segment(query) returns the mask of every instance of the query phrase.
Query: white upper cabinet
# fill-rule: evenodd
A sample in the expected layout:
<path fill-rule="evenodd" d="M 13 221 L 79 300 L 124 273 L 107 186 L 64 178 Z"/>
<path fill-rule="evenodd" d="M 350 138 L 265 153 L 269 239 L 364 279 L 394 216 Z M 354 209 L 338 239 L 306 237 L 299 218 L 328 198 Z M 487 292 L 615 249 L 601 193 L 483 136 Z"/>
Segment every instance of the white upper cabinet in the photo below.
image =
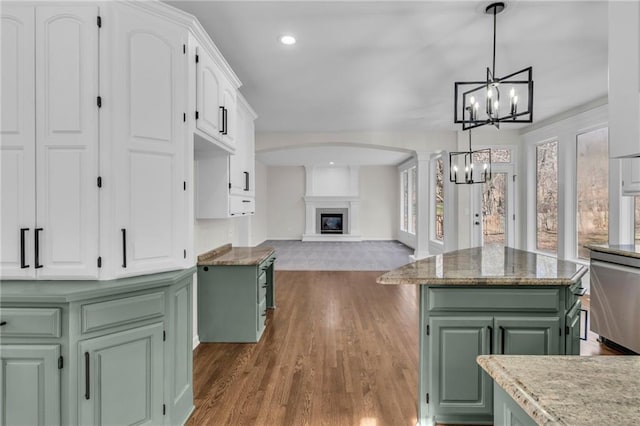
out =
<path fill-rule="evenodd" d="M 97 6 L 73 6 L 65 7 L 43 6 L 2 6 L 2 171 L 2 278 L 33 278 L 48 279 L 81 278 L 98 278 L 98 190 L 96 183 L 98 172 L 98 29 L 96 25 Z"/>
<path fill-rule="evenodd" d="M 212 53 L 213 48 L 211 41 L 203 41 L 204 35 L 200 34 L 189 39 L 194 48 L 195 54 L 194 58 L 196 78 L 195 93 L 195 132 L 212 145 L 199 147 L 219 152 L 223 151 L 234 153 L 236 146 L 235 140 L 236 126 L 236 96 L 239 83 L 234 75 L 229 76 L 230 71 L 224 72 L 228 67 L 219 54 Z"/>
<path fill-rule="evenodd" d="M 609 6 L 609 38 L 608 42 L 609 74 L 609 150 L 611 158 L 634 157 L 640 156 L 640 2 L 610 1 Z"/>
<path fill-rule="evenodd" d="M 115 190 L 115 222 L 110 235 L 118 235 L 115 251 L 116 277 L 178 269 L 184 266 L 188 220 L 184 216 L 186 199 L 184 160 L 185 147 L 186 81 L 186 56 L 184 51 L 187 41 L 187 30 L 159 17 L 123 5 L 114 19 L 110 61 L 114 64 L 113 73 L 112 125 Z"/>

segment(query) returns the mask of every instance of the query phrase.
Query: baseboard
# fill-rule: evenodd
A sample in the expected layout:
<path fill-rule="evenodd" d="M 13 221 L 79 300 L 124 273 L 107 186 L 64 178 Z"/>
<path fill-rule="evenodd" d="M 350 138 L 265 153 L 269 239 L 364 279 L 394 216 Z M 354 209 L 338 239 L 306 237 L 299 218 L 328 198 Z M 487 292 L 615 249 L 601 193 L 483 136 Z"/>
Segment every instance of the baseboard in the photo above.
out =
<path fill-rule="evenodd" d="M 268 237 L 265 241 L 269 240 L 288 241 L 286 240 L 293 241 L 299 241 L 303 238 L 301 237 Z"/>
<path fill-rule="evenodd" d="M 200 344 L 199 337 L 198 335 L 197 335 L 193 337 L 192 345 L 193 344 L 192 348 L 194 351 L 199 344 Z"/>

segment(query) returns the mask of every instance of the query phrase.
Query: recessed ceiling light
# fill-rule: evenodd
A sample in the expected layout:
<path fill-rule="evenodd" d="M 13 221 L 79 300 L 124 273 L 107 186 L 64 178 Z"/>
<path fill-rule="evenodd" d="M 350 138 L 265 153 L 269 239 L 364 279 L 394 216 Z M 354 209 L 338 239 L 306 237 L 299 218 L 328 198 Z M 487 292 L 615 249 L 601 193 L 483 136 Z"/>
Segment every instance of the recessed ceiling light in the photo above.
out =
<path fill-rule="evenodd" d="M 334 165 L 334 162 L 332 161 L 329 162 L 330 165 Z"/>
<path fill-rule="evenodd" d="M 290 35 L 284 35 L 279 38 L 279 40 L 280 42 L 285 45 L 292 45 L 296 43 L 296 40 L 294 36 Z"/>

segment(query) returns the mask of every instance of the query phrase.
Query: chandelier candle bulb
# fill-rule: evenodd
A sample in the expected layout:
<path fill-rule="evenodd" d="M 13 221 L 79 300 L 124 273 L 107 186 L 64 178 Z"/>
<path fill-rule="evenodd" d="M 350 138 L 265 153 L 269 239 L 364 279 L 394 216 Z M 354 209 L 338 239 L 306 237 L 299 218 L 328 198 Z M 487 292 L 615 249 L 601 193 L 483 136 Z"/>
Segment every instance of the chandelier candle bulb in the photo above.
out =
<path fill-rule="evenodd" d="M 517 106 L 518 96 L 516 95 L 511 98 L 511 115 L 514 116 L 514 120 L 517 112 Z"/>

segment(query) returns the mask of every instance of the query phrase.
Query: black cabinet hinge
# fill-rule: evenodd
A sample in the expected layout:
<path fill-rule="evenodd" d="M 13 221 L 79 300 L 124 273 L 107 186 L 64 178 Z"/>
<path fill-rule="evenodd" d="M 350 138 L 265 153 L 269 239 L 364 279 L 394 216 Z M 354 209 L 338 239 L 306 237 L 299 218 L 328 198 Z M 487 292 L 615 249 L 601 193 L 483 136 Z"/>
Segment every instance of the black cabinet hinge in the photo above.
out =
<path fill-rule="evenodd" d="M 195 111 L 195 118 L 196 120 L 199 119 L 199 112 L 197 111 Z"/>
<path fill-rule="evenodd" d="M 101 108 L 102 104 L 102 101 L 101 96 L 97 96 L 97 104 L 98 108 Z"/>
<path fill-rule="evenodd" d="M 102 259 L 100 255 L 97 259 L 97 267 L 100 268 L 102 267 Z"/>
<path fill-rule="evenodd" d="M 562 329 L 563 328 L 559 327 L 559 336 L 562 336 Z"/>
<path fill-rule="evenodd" d="M 163 416 L 166 415 L 166 404 L 163 404 Z"/>
<path fill-rule="evenodd" d="M 188 250 L 184 249 L 184 256 L 185 260 L 187 256 L 187 251 Z"/>
<path fill-rule="evenodd" d="M 101 28 L 102 26 L 102 21 L 101 16 L 97 16 L 97 24 L 98 28 Z"/>
<path fill-rule="evenodd" d="M 59 356 L 58 361 L 58 369 L 62 369 L 64 364 L 63 361 L 63 357 L 61 356 Z"/>
<path fill-rule="evenodd" d="M 97 178 L 97 187 L 100 188 L 102 187 L 102 178 L 103 177 L 99 176 Z"/>
<path fill-rule="evenodd" d="M 187 185 L 186 181 L 183 181 L 183 191 L 186 191 L 186 187 Z"/>
<path fill-rule="evenodd" d="M 429 393 L 427 393 L 426 396 L 426 403 L 429 404 Z"/>
<path fill-rule="evenodd" d="M 166 331 L 163 330 L 163 341 L 166 341 Z"/>
<path fill-rule="evenodd" d="M 186 113 L 183 113 L 183 122 L 186 122 Z"/>
<path fill-rule="evenodd" d="M 195 62 L 198 63 L 199 63 L 199 55 L 196 54 L 195 57 Z"/>
<path fill-rule="evenodd" d="M 230 190 L 232 186 L 230 181 L 229 183 L 228 186 L 228 187 Z"/>
<path fill-rule="evenodd" d="M 428 324 L 426 327 L 426 335 L 430 335 L 430 327 Z"/>
<path fill-rule="evenodd" d="M 183 54 L 186 54 L 186 44 L 183 44 Z"/>
<path fill-rule="evenodd" d="M 565 327 L 565 334 L 568 335 L 570 334 L 570 328 L 567 324 Z"/>

